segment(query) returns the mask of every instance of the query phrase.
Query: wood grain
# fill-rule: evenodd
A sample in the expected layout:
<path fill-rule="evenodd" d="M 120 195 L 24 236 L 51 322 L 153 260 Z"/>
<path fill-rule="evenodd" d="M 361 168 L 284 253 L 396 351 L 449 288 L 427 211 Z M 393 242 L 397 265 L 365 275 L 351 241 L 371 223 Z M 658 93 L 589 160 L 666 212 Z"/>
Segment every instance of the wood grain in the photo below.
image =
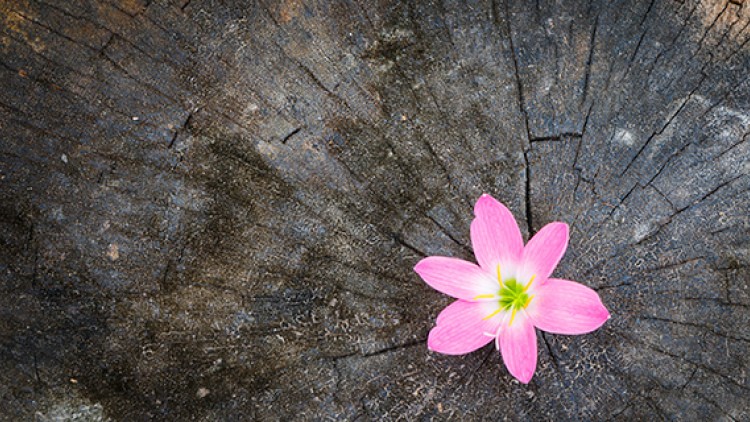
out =
<path fill-rule="evenodd" d="M 600 420 L 750 420 L 750 398 L 750 213 L 750 8 L 746 1 L 638 0 L 368 2 L 343 0 L 226 1 L 216 0 L 0 0 L 0 420 L 353 420 Z M 551 220 L 571 225 L 571 244 L 555 274 L 596 288 L 613 317 L 601 330 L 579 337 L 539 333 L 538 371 L 528 386 L 514 381 L 491 346 L 461 357 L 430 353 L 424 341 L 439 311 L 452 301 L 424 284 L 411 268 L 424 256 L 441 255 L 473 260 L 469 234 L 473 203 L 483 193 L 493 194 L 514 212 L 526 239 Z"/>

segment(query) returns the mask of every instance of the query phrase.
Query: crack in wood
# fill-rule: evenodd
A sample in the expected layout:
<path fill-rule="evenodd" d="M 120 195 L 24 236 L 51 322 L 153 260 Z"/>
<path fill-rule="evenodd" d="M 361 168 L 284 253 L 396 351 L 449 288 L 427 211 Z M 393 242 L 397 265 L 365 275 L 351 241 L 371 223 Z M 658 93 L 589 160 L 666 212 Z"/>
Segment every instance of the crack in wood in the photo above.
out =
<path fill-rule="evenodd" d="M 287 141 L 295 135 L 299 133 L 302 129 L 302 127 L 301 126 L 296 128 L 290 132 L 281 139 L 281 143 L 285 145 Z"/>
<path fill-rule="evenodd" d="M 701 362 L 696 362 L 683 356 L 667 351 L 654 344 L 641 340 L 635 339 L 621 333 L 620 334 L 620 338 L 632 343 L 641 345 L 656 352 L 691 365 L 704 371 L 715 375 L 737 387 L 750 392 L 750 387 L 740 384 L 737 380 L 710 367 Z"/>
<path fill-rule="evenodd" d="M 556 142 L 565 141 L 565 138 L 582 138 L 584 133 L 567 132 L 557 135 L 553 135 L 549 136 L 529 138 L 529 143 L 544 142 Z"/>
<path fill-rule="evenodd" d="M 596 37 L 598 29 L 600 16 L 598 11 L 597 14 L 596 19 L 591 33 L 589 50 L 585 65 L 584 75 L 583 90 L 582 98 L 579 106 L 583 106 L 586 102 L 589 92 L 589 88 L 591 68 L 594 53 L 596 42 Z M 585 133 L 585 123 L 583 131 Z M 590 106 L 589 111 L 590 113 Z"/>
<path fill-rule="evenodd" d="M 531 150 L 530 148 L 528 152 L 524 152 L 525 170 L 525 183 L 524 187 L 525 191 L 525 216 L 527 225 L 527 229 L 529 234 L 529 240 L 533 237 L 536 232 L 534 228 L 532 217 L 531 194 L 531 167 L 529 161 L 528 155 Z"/>
<path fill-rule="evenodd" d="M 516 56 L 516 52 L 513 41 L 512 32 L 510 25 L 510 15 L 507 0 L 503 3 L 505 11 L 505 28 L 504 30 L 508 37 L 511 51 L 511 55 L 516 78 L 516 86 L 518 97 L 518 105 L 522 115 L 523 115 L 526 130 L 527 140 L 532 138 L 529 123 L 529 119 L 525 107 L 524 97 L 519 68 Z M 498 22 L 499 15 L 496 10 L 498 0 L 492 0 L 492 9 L 495 10 L 494 15 L 496 19 L 495 21 L 499 28 L 500 26 L 500 22 Z M 521 149 L 526 150 L 525 146 Z"/>
<path fill-rule="evenodd" d="M 713 327 L 706 325 L 685 321 L 671 320 L 673 319 L 651 316 L 642 316 L 638 319 L 649 321 L 649 320 L 654 321 L 663 322 L 688 327 L 699 329 L 703 332 L 712 334 L 718 337 L 735 341 L 737 342 L 750 343 L 750 339 L 739 337 L 737 337 L 724 333 L 718 331 Z M 683 298 L 686 300 L 707 300 L 702 298 L 701 299 L 689 298 Z M 721 305 L 727 305 L 723 301 Z"/>
<path fill-rule="evenodd" d="M 664 132 L 686 106 L 694 94 L 700 87 L 702 83 L 706 78 L 702 77 L 693 89 L 683 101 L 679 108 L 668 117 L 662 127 L 650 135 L 621 172 L 618 178 L 620 178 L 627 172 L 640 156 L 654 138 L 663 134 Z"/>

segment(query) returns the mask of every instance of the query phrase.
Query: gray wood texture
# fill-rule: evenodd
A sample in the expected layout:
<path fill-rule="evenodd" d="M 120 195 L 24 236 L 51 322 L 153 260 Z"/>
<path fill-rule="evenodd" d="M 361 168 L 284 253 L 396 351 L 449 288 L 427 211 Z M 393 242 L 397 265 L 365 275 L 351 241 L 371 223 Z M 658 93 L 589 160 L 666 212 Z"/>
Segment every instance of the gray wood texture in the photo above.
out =
<path fill-rule="evenodd" d="M 0 0 L 0 421 L 466 420 L 515 421 L 750 420 L 750 6 L 746 0 L 435 1 L 419 2 L 323 0 Z M 601 330 L 579 337 L 538 333 L 540 364 L 530 385 L 514 382 L 491 345 L 463 357 L 430 353 L 424 341 L 438 314 L 452 299 L 427 287 L 411 269 L 424 256 L 441 255 L 473 260 L 469 236 L 473 203 L 485 191 L 510 206 L 526 238 L 549 221 L 565 221 L 571 226 L 571 244 L 555 274 L 596 288 L 613 317 Z"/>

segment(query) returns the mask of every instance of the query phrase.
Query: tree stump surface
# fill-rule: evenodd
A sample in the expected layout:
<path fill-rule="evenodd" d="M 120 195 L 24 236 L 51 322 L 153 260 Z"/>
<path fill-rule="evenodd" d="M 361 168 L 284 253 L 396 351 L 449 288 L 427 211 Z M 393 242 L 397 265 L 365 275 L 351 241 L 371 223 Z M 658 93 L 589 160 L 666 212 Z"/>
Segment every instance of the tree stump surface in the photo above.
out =
<path fill-rule="evenodd" d="M 270 0 L 0 0 L 0 421 L 458 420 L 515 421 L 750 420 L 750 4 L 743 0 L 471 1 L 398 2 Z M 538 333 L 539 363 L 533 380 L 526 386 L 511 378 L 492 344 L 465 356 L 443 356 L 427 350 L 426 337 L 439 312 L 453 300 L 423 283 L 412 268 L 424 256 L 439 255 L 474 260 L 468 232 L 475 200 L 487 192 L 510 207 L 526 238 L 550 221 L 570 224 L 571 244 L 555 274 L 595 288 L 613 316 L 600 330 L 579 337 Z"/>

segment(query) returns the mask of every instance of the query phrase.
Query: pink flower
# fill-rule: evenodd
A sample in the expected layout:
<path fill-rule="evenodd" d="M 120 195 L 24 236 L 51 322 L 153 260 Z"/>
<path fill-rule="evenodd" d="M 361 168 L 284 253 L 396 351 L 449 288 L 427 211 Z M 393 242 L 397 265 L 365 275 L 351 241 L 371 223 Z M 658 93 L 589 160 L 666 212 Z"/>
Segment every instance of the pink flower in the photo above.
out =
<path fill-rule="evenodd" d="M 494 339 L 510 374 L 523 383 L 528 383 L 534 374 L 537 361 L 537 343 L 535 327 L 551 333 L 572 335 L 588 333 L 600 327 L 610 316 L 596 292 L 590 288 L 576 282 L 549 277 L 565 252 L 568 242 L 568 225 L 556 221 L 545 226 L 524 246 L 521 233 L 511 212 L 501 203 L 485 193 L 477 202 L 474 211 L 476 216 L 471 225 L 471 239 L 478 265 L 456 258 L 433 256 L 423 259 L 414 268 L 427 284 L 439 291 L 459 299 L 444 309 L 438 316 L 436 325 L 429 333 L 428 346 L 431 350 L 450 355 L 466 354 L 482 347 Z"/>

